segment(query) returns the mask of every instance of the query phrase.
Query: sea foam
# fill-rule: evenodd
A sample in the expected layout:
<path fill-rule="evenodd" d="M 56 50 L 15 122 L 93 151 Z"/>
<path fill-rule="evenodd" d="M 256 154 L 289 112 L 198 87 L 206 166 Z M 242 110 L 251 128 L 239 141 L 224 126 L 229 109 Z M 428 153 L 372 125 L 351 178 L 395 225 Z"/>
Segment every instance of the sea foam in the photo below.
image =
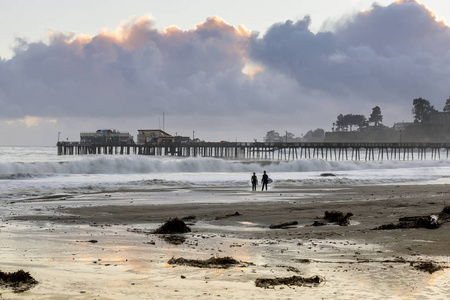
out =
<path fill-rule="evenodd" d="M 128 156 L 83 156 L 75 160 L 63 161 L 13 162 L 0 162 L 0 179 L 29 176 L 57 174 L 135 174 L 158 173 L 170 173 L 223 172 L 227 173 L 240 172 L 261 172 L 263 168 L 271 172 L 324 172 L 378 170 L 384 169 L 388 170 L 410 168 L 450 167 L 450 161 L 446 160 L 426 161 L 371 161 L 367 162 L 355 161 L 327 161 L 320 159 L 304 159 L 289 161 L 241 161 L 212 158 L 186 158 L 143 156 L 132 155 Z"/>

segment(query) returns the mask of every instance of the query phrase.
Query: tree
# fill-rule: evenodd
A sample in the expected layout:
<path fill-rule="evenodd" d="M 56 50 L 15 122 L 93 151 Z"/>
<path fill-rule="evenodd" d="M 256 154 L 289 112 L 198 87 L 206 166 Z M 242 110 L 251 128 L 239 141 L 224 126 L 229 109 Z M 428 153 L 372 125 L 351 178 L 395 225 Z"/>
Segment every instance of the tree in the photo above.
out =
<path fill-rule="evenodd" d="M 356 125 L 357 126 L 358 126 L 360 130 L 362 127 L 367 126 L 367 121 L 364 115 L 356 115 L 350 114 L 344 115 L 340 114 L 337 118 L 337 121 L 335 122 L 337 127 L 337 131 L 339 131 L 343 130 L 348 131 L 350 126 L 350 131 L 352 131 L 352 126 Z"/>
<path fill-rule="evenodd" d="M 303 140 L 307 142 L 320 142 L 324 141 L 325 137 L 325 132 L 323 129 L 319 128 L 318 128 L 313 131 L 314 130 L 310 130 L 303 136 Z"/>
<path fill-rule="evenodd" d="M 295 135 L 292 133 L 286 132 L 286 135 L 281 137 L 283 142 L 293 142 L 295 139 Z"/>
<path fill-rule="evenodd" d="M 450 112 L 450 96 L 446 101 L 445 105 L 443 109 L 444 112 Z"/>
<path fill-rule="evenodd" d="M 418 98 L 413 100 L 413 106 L 412 112 L 414 115 L 414 122 L 417 123 L 425 123 L 429 121 L 430 121 L 430 117 L 432 112 L 436 112 L 437 110 L 432 106 L 428 100 L 422 98 Z"/>
<path fill-rule="evenodd" d="M 351 125 L 355 125 L 359 127 L 357 128 L 360 129 L 363 127 L 367 126 L 368 124 L 366 117 L 363 115 L 351 115 Z"/>
<path fill-rule="evenodd" d="M 265 142 L 280 142 L 281 140 L 281 138 L 278 132 L 276 132 L 273 130 L 272 130 L 268 132 L 267 133 L 264 139 Z"/>
<path fill-rule="evenodd" d="M 375 106 L 372 110 L 372 112 L 370 116 L 368 121 L 371 122 L 373 122 L 375 127 L 379 127 L 377 126 L 382 122 L 383 118 L 383 117 L 381 114 L 381 110 L 379 106 Z"/>
<path fill-rule="evenodd" d="M 336 130 L 339 131 L 343 130 L 347 128 L 347 124 L 345 124 L 345 120 L 346 121 L 343 115 L 341 114 L 337 116 L 337 119 L 335 123 L 336 125 Z"/>

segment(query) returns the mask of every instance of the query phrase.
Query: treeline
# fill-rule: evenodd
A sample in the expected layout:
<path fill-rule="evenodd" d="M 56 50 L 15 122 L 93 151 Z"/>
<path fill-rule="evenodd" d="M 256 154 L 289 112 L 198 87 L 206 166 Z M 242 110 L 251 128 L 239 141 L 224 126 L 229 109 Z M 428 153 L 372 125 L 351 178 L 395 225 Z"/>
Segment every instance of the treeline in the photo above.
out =
<path fill-rule="evenodd" d="M 295 135 L 286 131 L 285 135 L 281 135 L 277 132 L 273 130 L 269 131 L 264 138 L 264 142 L 274 143 L 283 142 L 314 142 L 312 141 L 320 142 L 324 140 L 325 136 L 325 132 L 322 128 L 318 128 L 314 130 L 309 130 L 306 134 L 301 137 L 295 137 Z"/>
<path fill-rule="evenodd" d="M 413 107 L 412 112 L 414 116 L 414 122 L 417 123 L 427 123 L 431 121 L 432 114 L 439 111 L 433 107 L 428 100 L 422 98 L 418 98 L 413 100 Z M 450 96 L 446 101 L 444 106 L 443 111 L 444 112 L 450 113 Z"/>
<path fill-rule="evenodd" d="M 337 120 L 333 124 L 333 131 L 352 131 L 353 127 L 356 125 L 358 130 L 367 127 L 373 122 L 373 126 L 382 128 L 386 126 L 382 125 L 383 117 L 379 106 L 375 106 L 372 110 L 371 116 L 367 119 L 364 115 L 356 114 L 347 114 L 345 115 L 341 114 L 337 116 Z M 413 104 L 412 113 L 414 117 L 414 123 L 427 123 L 431 121 L 434 112 L 439 112 L 431 105 L 429 101 L 420 97 L 413 100 Z M 450 96 L 446 101 L 442 112 L 446 112 L 450 113 Z"/>
<path fill-rule="evenodd" d="M 359 131 L 372 125 L 370 132 L 372 135 L 377 134 L 381 136 L 372 139 L 377 140 L 399 140 L 395 135 L 395 130 L 390 129 L 382 124 L 383 120 L 380 106 L 373 107 L 369 118 L 361 114 L 339 114 L 336 121 L 333 124 L 333 131 L 352 131 L 355 126 Z M 293 134 L 286 131 L 283 136 L 274 130 L 268 131 L 264 139 L 265 142 L 320 142 L 325 140 L 325 131 L 318 127 L 317 129 L 309 131 L 301 137 L 297 137 Z M 417 98 L 413 100 L 412 113 L 414 117 L 414 123 L 420 123 L 424 124 L 429 123 L 433 118 L 433 113 L 438 112 L 430 103 L 428 100 L 421 98 Z M 432 125 L 422 126 L 418 125 L 410 130 L 410 131 L 415 130 L 414 135 L 417 137 L 421 134 L 425 136 L 430 136 L 429 127 Z M 448 119 L 450 120 L 450 97 L 446 100 L 443 111 L 449 113 Z M 421 133 L 417 126 L 418 126 L 427 132 Z M 403 137 L 406 138 L 406 132 L 403 132 Z M 422 128 L 427 127 L 428 132 Z M 389 134 L 394 135 L 393 137 L 389 137 Z M 434 123 L 439 123 L 439 121 L 435 121 Z M 414 140 L 412 136 L 410 140 Z M 438 137 L 434 139 L 439 139 Z"/>
<path fill-rule="evenodd" d="M 347 115 L 339 114 L 335 123 L 333 123 L 333 131 L 352 131 L 353 126 L 358 126 L 358 130 L 359 129 L 369 126 L 369 123 L 373 123 L 376 128 L 382 125 L 383 117 L 381 113 L 381 110 L 379 106 L 376 106 L 372 109 L 373 110 L 368 120 L 364 115 L 346 114 Z"/>

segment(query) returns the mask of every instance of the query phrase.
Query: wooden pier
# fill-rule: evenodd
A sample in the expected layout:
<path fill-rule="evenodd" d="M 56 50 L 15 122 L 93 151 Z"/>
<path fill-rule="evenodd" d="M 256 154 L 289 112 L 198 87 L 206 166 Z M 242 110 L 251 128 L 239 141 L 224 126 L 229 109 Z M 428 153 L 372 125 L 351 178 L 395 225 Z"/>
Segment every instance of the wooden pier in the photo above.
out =
<path fill-rule="evenodd" d="M 331 161 L 341 161 L 348 160 L 363 161 L 386 160 L 420 160 L 448 158 L 449 154 L 450 144 L 444 143 L 324 143 L 240 143 L 213 143 L 209 142 L 193 143 L 132 145 L 128 144 L 82 144 L 78 142 L 57 142 L 58 155 L 145 155 L 191 157 L 207 157 L 250 160 L 279 160 L 320 159 Z"/>

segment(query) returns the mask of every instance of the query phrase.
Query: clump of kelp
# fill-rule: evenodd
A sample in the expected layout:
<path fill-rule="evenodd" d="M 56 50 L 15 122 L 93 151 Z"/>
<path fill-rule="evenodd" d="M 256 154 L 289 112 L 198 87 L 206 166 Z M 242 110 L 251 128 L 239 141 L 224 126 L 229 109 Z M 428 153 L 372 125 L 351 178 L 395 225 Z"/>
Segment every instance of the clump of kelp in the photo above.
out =
<path fill-rule="evenodd" d="M 353 216 L 353 213 L 349 213 L 345 214 L 339 211 L 333 211 L 335 210 L 331 211 L 325 211 L 323 218 L 326 222 L 334 223 L 339 225 L 340 226 L 346 226 L 350 225 L 350 221 L 352 216 Z M 327 224 L 327 223 L 320 221 L 316 221 L 311 225 L 314 226 L 323 226 Z"/>
<path fill-rule="evenodd" d="M 255 283 L 256 287 L 267 288 L 273 288 L 279 285 L 295 286 L 304 287 L 317 287 L 326 280 L 322 277 L 317 275 L 310 277 L 295 276 L 280 278 L 256 278 Z"/>
<path fill-rule="evenodd" d="M 17 270 L 19 271 L 9 273 L 0 271 L 0 287 L 10 288 L 16 293 L 24 292 L 28 290 L 38 283 L 30 274 L 30 273 L 23 270 Z"/>
<path fill-rule="evenodd" d="M 432 262 L 422 262 L 418 263 L 411 263 L 411 267 L 412 266 L 417 270 L 430 273 L 431 274 L 438 271 L 442 270 L 444 267 L 441 266 Z"/>
<path fill-rule="evenodd" d="M 202 268 L 218 268 L 225 269 L 234 266 L 244 266 L 250 263 L 241 262 L 231 257 L 227 256 L 228 257 L 212 257 L 206 260 L 188 259 L 182 258 L 184 257 L 176 258 L 172 257 L 168 262 L 168 264 L 175 265 L 183 265 Z"/>
<path fill-rule="evenodd" d="M 191 232 L 191 229 L 186 225 L 184 221 L 176 217 L 170 219 L 158 228 L 152 233 L 157 234 L 169 234 L 186 233 Z"/>

